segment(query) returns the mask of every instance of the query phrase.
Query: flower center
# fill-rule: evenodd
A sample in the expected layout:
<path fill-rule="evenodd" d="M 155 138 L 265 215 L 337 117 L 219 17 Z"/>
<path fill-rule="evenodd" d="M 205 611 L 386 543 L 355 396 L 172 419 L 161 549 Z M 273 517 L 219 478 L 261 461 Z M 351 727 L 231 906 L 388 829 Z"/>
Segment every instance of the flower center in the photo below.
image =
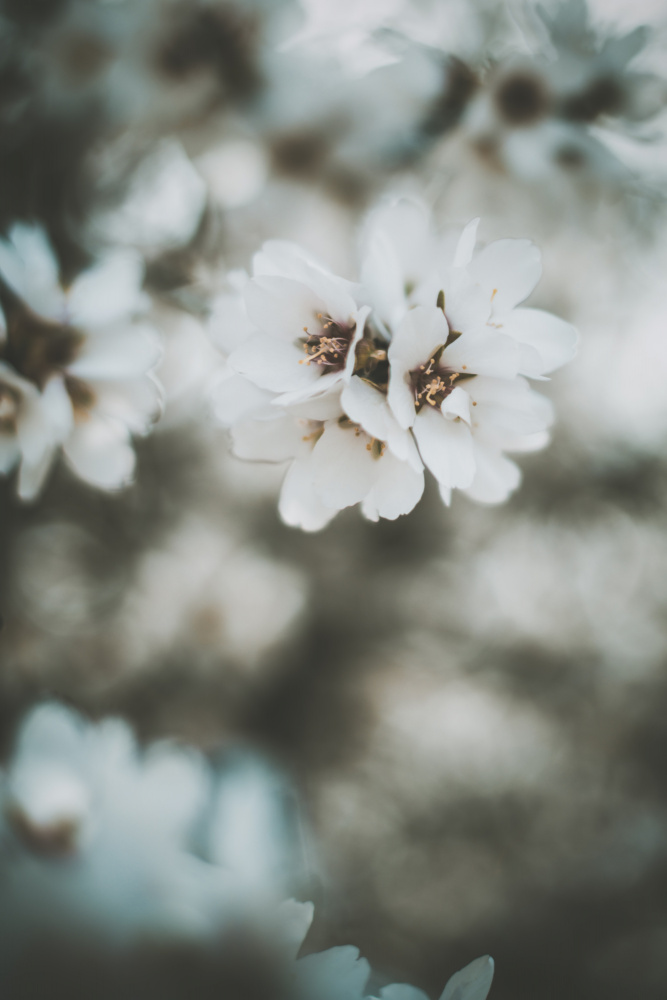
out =
<path fill-rule="evenodd" d="M 306 326 L 303 331 L 308 335 L 302 345 L 307 357 L 299 363 L 315 364 L 328 372 L 338 372 L 344 370 L 355 327 L 344 327 L 327 317 L 318 314 L 318 319 L 323 321 L 320 333 L 311 334 Z"/>
<path fill-rule="evenodd" d="M 55 322 L 37 314 L 22 301 L 5 282 L 0 279 L 0 304 L 5 313 L 7 324 L 6 339 L 0 349 L 0 356 L 14 367 L 19 373 L 42 389 L 52 374 L 60 370 L 76 358 L 84 338 L 83 334 L 66 324 Z"/>
<path fill-rule="evenodd" d="M 410 383 L 412 389 L 416 412 L 420 412 L 423 407 L 428 406 L 438 409 L 455 388 L 457 382 L 475 377 L 472 373 L 454 371 L 440 364 L 440 359 L 446 345 L 442 345 L 427 361 L 409 372 Z"/>
<path fill-rule="evenodd" d="M 354 373 L 383 393 L 387 392 L 389 376 L 389 366 L 387 352 L 388 343 L 385 339 L 372 325 L 368 323 L 362 337 L 356 345 Z"/>
<path fill-rule="evenodd" d="M 544 83 L 540 78 L 525 70 L 517 70 L 500 83 L 495 94 L 495 100 L 498 108 L 504 118 L 510 125 L 521 126 L 536 121 L 545 115 L 549 109 L 550 99 Z"/>
<path fill-rule="evenodd" d="M 16 429 L 16 423 L 20 401 L 20 395 L 12 388 L 5 385 L 0 385 L 0 431 L 10 432 L 13 433 Z"/>
<path fill-rule="evenodd" d="M 64 383 L 72 405 L 75 420 L 78 422 L 89 419 L 90 411 L 95 404 L 96 398 L 94 393 L 89 385 L 84 381 L 68 374 L 64 379 Z"/>

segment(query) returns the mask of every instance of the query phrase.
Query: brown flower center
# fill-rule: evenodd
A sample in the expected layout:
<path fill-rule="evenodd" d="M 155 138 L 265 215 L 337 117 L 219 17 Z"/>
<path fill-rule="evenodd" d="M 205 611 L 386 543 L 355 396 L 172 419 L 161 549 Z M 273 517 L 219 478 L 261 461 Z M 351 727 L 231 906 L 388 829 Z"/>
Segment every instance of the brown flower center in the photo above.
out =
<path fill-rule="evenodd" d="M 0 304 L 4 310 L 7 322 L 6 339 L 0 348 L 0 356 L 9 363 L 24 377 L 43 389 L 51 375 L 61 370 L 75 359 L 85 336 L 70 326 L 44 318 L 33 311 L 0 278 Z"/>
<path fill-rule="evenodd" d="M 54 858 L 63 858 L 71 855 L 76 851 L 79 826 L 75 818 L 63 817 L 46 824 L 36 823 L 19 806 L 13 805 L 6 808 L 6 816 L 15 833 L 29 850 L 39 855 Z"/>
<path fill-rule="evenodd" d="M 16 424 L 20 402 L 20 395 L 15 389 L 9 386 L 0 384 L 0 432 L 5 432 L 14 433 L 16 430 Z"/>
<path fill-rule="evenodd" d="M 420 412 L 424 406 L 429 406 L 435 409 L 439 409 L 444 401 L 452 392 L 458 382 L 474 377 L 474 374 L 463 371 L 459 372 L 448 368 L 439 362 L 446 345 L 442 345 L 425 363 L 409 372 L 410 385 L 412 389 L 416 412 Z"/>
<path fill-rule="evenodd" d="M 551 99 L 543 81 L 539 77 L 535 76 L 527 70 L 517 70 L 500 82 L 495 93 L 495 100 L 499 111 L 508 124 L 516 126 L 521 126 L 536 122 L 548 112 L 551 103 Z"/>
<path fill-rule="evenodd" d="M 308 358 L 304 359 L 299 363 L 314 364 L 328 372 L 339 372 L 345 369 L 347 357 L 355 330 L 355 325 L 345 327 L 329 318 L 318 314 L 318 319 L 323 322 L 319 333 L 311 333 L 306 326 L 303 330 L 307 335 L 302 347 Z"/>

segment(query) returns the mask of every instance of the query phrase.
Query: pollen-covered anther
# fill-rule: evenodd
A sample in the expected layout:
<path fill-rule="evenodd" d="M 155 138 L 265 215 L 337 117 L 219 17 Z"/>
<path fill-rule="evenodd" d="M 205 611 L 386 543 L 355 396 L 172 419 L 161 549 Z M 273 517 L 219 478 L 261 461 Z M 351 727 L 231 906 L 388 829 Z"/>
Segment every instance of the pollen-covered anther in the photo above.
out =
<path fill-rule="evenodd" d="M 372 438 L 366 445 L 366 450 L 372 454 L 374 458 L 378 458 L 382 457 L 386 449 L 386 443 L 376 438 Z"/>
<path fill-rule="evenodd" d="M 299 363 L 309 365 L 313 363 L 330 371 L 342 371 L 345 367 L 346 360 L 352 339 L 353 329 L 345 329 L 330 319 L 322 323 L 322 332 L 318 334 L 311 334 L 306 327 L 303 328 L 308 337 L 303 344 L 303 349 L 308 358 L 301 359 Z M 318 314 L 318 320 L 323 318 Z"/>
<path fill-rule="evenodd" d="M 444 400 L 454 389 L 456 380 L 463 377 L 468 377 L 459 372 L 449 370 L 440 364 L 441 349 L 434 354 L 429 360 L 410 372 L 410 379 L 412 387 L 416 412 L 420 411 L 425 404 L 438 409 Z"/>

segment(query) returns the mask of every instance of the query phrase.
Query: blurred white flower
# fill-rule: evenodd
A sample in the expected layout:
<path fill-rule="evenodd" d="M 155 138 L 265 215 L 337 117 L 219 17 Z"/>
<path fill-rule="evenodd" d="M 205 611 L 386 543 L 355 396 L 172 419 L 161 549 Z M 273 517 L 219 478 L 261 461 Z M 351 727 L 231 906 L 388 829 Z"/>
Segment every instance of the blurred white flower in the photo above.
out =
<path fill-rule="evenodd" d="M 376 996 L 367 994 L 366 989 L 371 970 L 367 961 L 360 957 L 358 949 L 351 946 L 341 946 L 300 958 L 296 964 L 295 987 L 295 1000 L 303 1000 L 315 996 L 320 1000 L 372 1000 Z M 494 962 L 490 956 L 482 956 L 451 976 L 439 1000 L 486 1000 L 491 986 L 494 970 Z M 417 988 L 402 983 L 385 986 L 379 990 L 376 1000 L 428 1000 L 427 995 Z"/>
<path fill-rule="evenodd" d="M 511 55 L 491 68 L 464 116 L 463 128 L 475 148 L 489 161 L 524 180 L 542 181 L 559 173 L 621 183 L 630 179 L 630 172 L 604 140 L 605 130 L 638 134 L 638 126 L 656 115 L 664 104 L 667 85 L 655 75 L 634 69 L 631 64 L 647 44 L 648 30 L 638 26 L 624 35 L 593 27 L 586 0 L 566 0 L 554 5 L 552 12 L 540 6 L 525 34 L 537 36 L 529 53 Z"/>
<path fill-rule="evenodd" d="M 404 0 L 348 0 L 333 4 L 328 0 L 300 0 L 307 20 L 301 29 L 284 47 L 311 46 L 339 58 L 347 70 L 355 75 L 362 75 L 376 68 L 395 62 L 401 57 L 393 52 L 389 41 L 381 36 L 382 30 L 390 27 L 406 4 Z"/>
<path fill-rule="evenodd" d="M 296 626 L 305 604 L 305 584 L 300 573 L 278 560 L 271 559 L 232 531 L 221 529 L 219 515 L 213 524 L 188 515 L 179 522 L 167 540 L 145 552 L 139 563 L 135 582 L 128 590 L 118 619 L 114 620 L 112 629 L 120 650 L 119 657 L 134 668 L 150 666 L 180 643 L 188 643 L 188 660 L 212 664 L 218 669 L 221 657 L 248 670 L 259 669 L 271 659 L 267 656 Z"/>
<path fill-rule="evenodd" d="M 128 727 L 119 720 L 107 720 L 96 726 L 87 724 L 73 712 L 54 702 L 35 708 L 23 724 L 13 756 L 0 787 L 0 861 L 5 889 L 0 906 L 0 921 L 6 934 L 69 923 L 122 938 L 141 928 L 182 923 L 186 930 L 195 915 L 189 912 L 196 889 L 195 863 L 185 855 L 185 842 L 191 826 L 206 799 L 208 778 L 202 761 L 196 754 L 161 745 L 140 757 Z"/>
<path fill-rule="evenodd" d="M 45 468 L 50 464 L 53 445 L 53 428 L 49 418 L 49 407 L 52 397 L 51 393 L 41 394 L 35 385 L 18 375 L 9 364 L 0 361 L 0 474 L 6 475 L 19 465 L 17 492 L 22 499 L 28 500 L 33 497 L 41 482 Z"/>
<path fill-rule="evenodd" d="M 118 718 L 91 724 L 60 704 L 50 702 L 33 709 L 23 723 L 11 761 L 0 777 L 0 875 L 3 885 L 0 907 L 2 963 L 44 932 L 93 936 L 107 944 L 125 943 L 145 934 L 213 941 L 227 927 L 237 927 L 249 920 L 265 929 L 274 942 L 292 946 L 295 934 L 305 933 L 311 907 L 282 903 L 282 894 L 295 873 L 289 862 L 299 851 L 298 839 L 282 819 L 279 806 L 286 789 L 277 775 L 255 758 L 241 759 L 234 768 L 223 769 L 215 787 L 213 772 L 197 752 L 160 742 L 140 752 L 127 725 Z M 207 861 L 194 851 L 210 806 Z"/>
<path fill-rule="evenodd" d="M 141 287 L 143 269 L 140 259 L 130 251 L 112 254 L 78 276 L 67 290 L 60 283 L 56 258 L 42 229 L 17 225 L 0 245 L 0 304 L 5 314 L 6 334 L 1 349 L 3 360 L 40 391 L 42 412 L 49 427 L 48 445 L 42 445 L 38 462 L 31 463 L 30 484 L 18 486 L 24 497 L 37 495 L 59 445 L 75 473 L 90 484 L 106 489 L 117 489 L 131 482 L 136 460 L 130 437 L 148 433 L 161 408 L 161 389 L 151 373 L 161 354 L 158 336 L 148 324 L 134 321 L 147 305 Z"/>
<path fill-rule="evenodd" d="M 153 253 L 184 245 L 194 236 L 206 206 L 207 194 L 206 184 L 187 156 L 181 144 L 174 139 L 164 139 L 140 165 L 132 176 L 126 196 L 121 204 L 95 218 L 93 222 L 94 231 L 112 244 L 137 248 Z"/>

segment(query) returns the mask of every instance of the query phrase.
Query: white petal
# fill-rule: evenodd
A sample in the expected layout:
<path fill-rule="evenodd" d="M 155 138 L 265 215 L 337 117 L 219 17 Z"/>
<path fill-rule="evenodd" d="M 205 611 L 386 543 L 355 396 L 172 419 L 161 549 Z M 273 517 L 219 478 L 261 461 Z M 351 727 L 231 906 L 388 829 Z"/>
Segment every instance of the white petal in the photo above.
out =
<path fill-rule="evenodd" d="M 42 402 L 41 395 L 34 391 L 29 393 L 25 391 L 19 407 L 18 418 L 16 422 L 16 433 L 20 448 L 25 460 L 31 464 L 39 464 L 50 445 L 53 437 Z"/>
<path fill-rule="evenodd" d="M 502 315 L 526 299 L 538 283 L 542 272 L 540 251 L 533 243 L 523 239 L 503 239 L 491 243 L 474 257 L 468 268 L 470 275 L 483 286 L 489 297 L 495 314 Z"/>
<path fill-rule="evenodd" d="M 78 476 L 92 485 L 106 490 L 116 490 L 128 485 L 132 481 L 136 458 L 130 440 L 130 433 L 123 424 L 91 414 L 89 419 L 76 425 L 64 447 L 64 452 L 68 461 Z"/>
<path fill-rule="evenodd" d="M 18 224 L 13 227 L 7 241 L 0 239 L 0 271 L 9 283 L 31 308 L 40 314 L 59 320 L 64 320 L 64 295 L 59 283 L 58 265 L 46 234 L 40 227 Z"/>
<path fill-rule="evenodd" d="M 241 375 L 231 369 L 226 369 L 221 375 L 212 391 L 213 410 L 217 419 L 223 426 L 230 427 L 241 420 L 253 418 L 258 419 L 267 419 L 272 417 L 272 406 L 273 394 L 258 387 Z"/>
<path fill-rule="evenodd" d="M 441 498 L 444 504 L 448 507 L 451 505 L 452 493 L 452 489 L 439 484 L 439 490 Z"/>
<path fill-rule="evenodd" d="M 89 385 L 95 397 L 94 411 L 101 416 L 113 418 L 122 422 L 133 434 L 146 435 L 162 412 L 163 394 L 159 382 L 150 376 L 137 379 L 102 381 L 90 380 Z"/>
<path fill-rule="evenodd" d="M 290 466 L 282 486 L 278 509 L 282 519 L 287 525 L 311 532 L 318 531 L 325 527 L 338 512 L 335 508 L 326 507 L 314 491 L 311 466 L 308 461 L 296 459 Z"/>
<path fill-rule="evenodd" d="M 493 980 L 494 966 L 493 959 L 489 956 L 484 956 L 475 960 L 451 977 L 446 986 L 440 1000 L 486 1000 Z"/>
<path fill-rule="evenodd" d="M 496 331 L 484 329 L 465 333 L 446 348 L 441 358 L 441 364 L 455 371 L 507 378 L 511 378 L 517 374 L 520 361 L 520 351 L 516 342 L 510 337 Z"/>
<path fill-rule="evenodd" d="M 362 379 L 354 376 L 343 390 L 340 401 L 343 410 L 353 422 L 357 423 L 372 437 L 387 444 L 396 457 L 405 461 L 410 461 L 417 472 L 423 467 L 411 435 L 399 425 L 388 404 L 387 399 L 381 392 Z M 411 403 L 413 414 L 415 405 Z"/>
<path fill-rule="evenodd" d="M 409 370 L 399 362 L 395 362 L 390 367 L 387 401 L 400 427 L 407 429 L 413 426 L 416 416 L 414 394 L 409 381 Z"/>
<path fill-rule="evenodd" d="M 128 250 L 111 255 L 77 277 L 67 294 L 67 307 L 71 323 L 86 330 L 90 327 L 119 323 L 124 319 L 133 315 L 146 306 L 146 299 L 141 290 L 144 267 L 142 259 L 138 254 Z"/>
<path fill-rule="evenodd" d="M 398 327 L 389 346 L 388 355 L 390 364 L 398 363 L 403 371 L 408 371 L 429 360 L 437 348 L 446 342 L 449 332 L 448 324 L 442 312 L 435 304 L 431 307 L 420 306 L 410 310 Z"/>
<path fill-rule="evenodd" d="M 466 391 L 460 387 L 455 387 L 453 391 L 446 397 L 441 406 L 441 411 L 445 416 L 459 417 L 469 425 L 471 424 L 470 405 L 470 397 Z"/>
<path fill-rule="evenodd" d="M 310 397 L 304 401 L 289 407 L 288 412 L 293 416 L 310 420 L 321 421 L 338 418 L 343 415 L 341 405 L 340 382 L 337 389 L 330 393 Z"/>
<path fill-rule="evenodd" d="M 55 447 L 49 447 L 42 453 L 37 461 L 31 462 L 24 457 L 20 466 L 17 489 L 18 496 L 23 500 L 28 502 L 34 500 L 40 493 L 55 456 Z"/>
<path fill-rule="evenodd" d="M 502 455 L 499 451 L 475 442 L 475 455 L 476 471 L 472 484 L 464 491 L 470 498 L 479 502 L 493 504 L 504 502 L 513 491 L 519 486 L 521 479 L 521 470 L 514 462 Z"/>
<path fill-rule="evenodd" d="M 317 316 L 326 312 L 326 306 L 322 299 L 303 283 L 280 277 L 264 276 L 252 279 L 245 290 L 244 295 L 248 318 L 253 325 L 266 334 L 283 340 L 290 344 L 304 336 L 304 327 L 312 327 L 315 323 L 319 327 Z"/>
<path fill-rule="evenodd" d="M 445 314 L 451 330 L 463 333 L 485 325 L 490 316 L 491 306 L 487 292 L 474 281 L 465 269 L 449 267 L 439 269 L 415 291 L 414 299 L 430 307 L 436 306 L 440 290 L 444 293 Z"/>
<path fill-rule="evenodd" d="M 65 440 L 72 428 L 74 418 L 71 400 L 68 394 L 61 376 L 53 376 L 47 383 L 42 394 L 42 406 L 51 431 L 52 437 L 60 443 Z"/>
<path fill-rule="evenodd" d="M 550 400 L 531 389 L 527 382 L 520 377 L 510 380 L 489 378 L 481 376 L 469 382 L 468 391 L 472 401 L 476 404 L 473 414 L 473 426 L 476 436 L 488 443 L 507 450 L 513 448 L 516 439 L 522 440 L 527 435 L 539 434 L 548 428 L 553 420 L 553 407 Z"/>
<path fill-rule="evenodd" d="M 405 278 L 395 248 L 384 233 L 376 233 L 369 241 L 364 254 L 361 274 L 361 278 L 364 294 L 372 304 L 373 308 L 386 323 L 392 326 L 400 322 L 407 309 L 407 302 L 405 292 Z"/>
<path fill-rule="evenodd" d="M 297 970 L 300 989 L 299 996 L 314 998 L 325 997 L 338 1000 L 362 1000 L 370 972 L 370 966 L 366 960 L 360 958 L 358 949 L 350 946 L 330 948 L 324 952 L 309 955 L 297 961 Z"/>
<path fill-rule="evenodd" d="M 433 266 L 434 240 L 431 230 L 431 220 L 430 211 L 424 203 L 415 199 L 402 198 L 397 201 L 382 204 L 367 215 L 362 236 L 362 283 L 366 283 L 364 275 L 370 277 L 370 287 L 380 285 L 392 299 L 397 296 L 396 302 L 405 303 L 406 286 L 416 286 L 421 280 L 424 273 Z M 381 270 L 384 261 L 391 269 L 383 282 Z M 398 275 L 398 285 L 390 286 Z M 382 312 L 380 305 L 375 306 Z"/>
<path fill-rule="evenodd" d="M 510 442 L 503 445 L 504 448 L 514 453 L 529 453 L 541 450 L 547 446 L 550 440 L 550 435 L 548 431 L 542 431 L 535 433 L 521 436 L 517 435 Z"/>
<path fill-rule="evenodd" d="M 0 433 L 0 474 L 5 475 L 9 473 L 17 463 L 20 457 L 20 450 L 15 436 L 2 433 Z"/>
<path fill-rule="evenodd" d="M 162 351 L 159 336 L 153 327 L 146 324 L 136 324 L 127 326 L 112 327 L 96 330 L 86 337 L 75 360 L 67 368 L 68 373 L 83 379 L 125 379 L 143 375 L 150 371 L 159 362 Z"/>
<path fill-rule="evenodd" d="M 315 487 L 317 494 L 325 505 L 338 509 L 350 506 L 362 500 L 372 488 L 377 474 L 376 459 L 368 447 L 370 440 L 365 434 L 358 434 L 352 429 L 344 429 L 336 421 L 326 424 L 323 434 L 317 442 L 313 451 L 312 462 L 315 478 Z"/>
<path fill-rule="evenodd" d="M 305 389 L 309 395 L 313 386 L 322 376 L 322 369 L 316 364 L 308 364 L 307 356 L 303 350 L 289 343 L 263 332 L 254 334 L 232 352 L 228 360 L 231 367 L 261 388 L 274 392 L 285 393 Z"/>
<path fill-rule="evenodd" d="M 355 376 L 350 381 L 343 390 L 341 397 L 341 405 L 344 411 L 353 422 L 360 424 L 369 435 L 382 441 L 386 441 L 388 437 L 394 430 L 396 426 L 396 422 L 387 404 L 385 396 L 377 389 L 360 378 Z"/>
<path fill-rule="evenodd" d="M 236 456 L 245 460 L 256 461 L 283 462 L 298 455 L 308 452 L 312 446 L 312 438 L 309 443 L 309 437 L 312 432 L 308 421 L 296 419 L 290 416 L 280 416 L 272 420 L 251 420 L 240 423 L 231 429 L 232 449 Z"/>
<path fill-rule="evenodd" d="M 471 431 L 463 421 L 446 419 L 440 412 L 430 407 L 426 407 L 418 414 L 414 427 L 414 432 L 422 459 L 441 485 L 447 488 L 465 488 L 471 484 L 474 474 L 474 458 Z"/>
<path fill-rule="evenodd" d="M 535 309 L 524 308 L 515 310 L 503 318 L 502 327 L 503 332 L 533 349 L 537 356 L 537 364 L 522 367 L 522 373 L 529 376 L 546 374 L 558 368 L 572 359 L 576 353 L 578 341 L 578 333 L 575 328 L 561 319 L 547 312 Z"/>
<path fill-rule="evenodd" d="M 150 155 L 143 160 L 131 179 L 127 196 L 122 204 L 101 217 L 98 226 L 112 242 L 132 246 L 148 247 L 152 250 L 185 245 L 196 232 L 207 198 L 206 185 L 178 142 L 171 138 L 161 141 Z"/>
<path fill-rule="evenodd" d="M 272 239 L 265 242 L 259 252 L 253 256 L 253 276 L 270 275 L 290 278 L 303 282 L 315 270 L 324 273 L 330 273 L 326 265 L 302 247 L 297 244 L 287 240 Z"/>
<path fill-rule="evenodd" d="M 379 997 L 383 1000 L 429 1000 L 426 994 L 422 991 L 408 984 L 393 984 L 380 990 Z"/>
<path fill-rule="evenodd" d="M 480 220 L 481 219 L 477 218 L 467 224 L 462 233 L 459 239 L 456 249 L 453 262 L 453 267 L 458 268 L 466 267 L 472 259 L 477 239 L 477 232 Z"/>
<path fill-rule="evenodd" d="M 217 297 L 212 303 L 208 326 L 208 331 L 213 342 L 225 355 L 229 354 L 249 337 L 255 330 L 248 317 L 243 296 L 237 293 L 224 293 Z"/>
<path fill-rule="evenodd" d="M 374 521 L 381 517 L 392 520 L 411 511 L 420 500 L 424 489 L 424 470 L 415 470 L 406 462 L 399 460 L 387 449 L 382 456 L 375 459 L 376 467 L 376 482 L 362 502 L 362 513 L 369 519 Z"/>

